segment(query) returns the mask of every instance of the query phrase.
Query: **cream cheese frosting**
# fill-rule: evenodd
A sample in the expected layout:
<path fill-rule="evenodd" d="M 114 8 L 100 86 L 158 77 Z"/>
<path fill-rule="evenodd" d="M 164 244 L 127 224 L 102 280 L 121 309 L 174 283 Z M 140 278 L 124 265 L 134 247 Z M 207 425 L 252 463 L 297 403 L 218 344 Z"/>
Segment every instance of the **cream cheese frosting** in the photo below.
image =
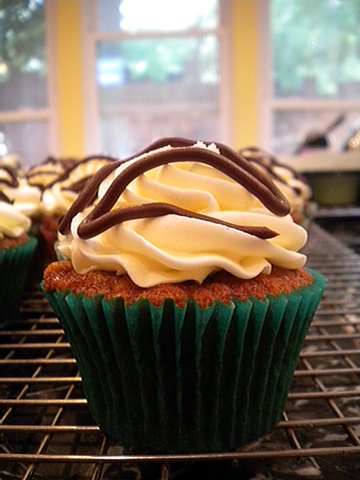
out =
<path fill-rule="evenodd" d="M 18 178 L 18 186 L 14 188 L 8 187 L 3 188 L 4 193 L 18 210 L 25 215 L 33 218 L 40 214 L 41 210 L 41 192 L 38 187 L 29 185 L 25 178 Z"/>
<path fill-rule="evenodd" d="M 29 186 L 33 188 L 38 188 L 40 192 L 40 207 L 41 213 L 53 218 L 58 218 L 65 214 L 68 209 L 76 198 L 79 192 L 86 182 L 104 165 L 116 159 L 105 155 L 93 155 L 81 159 L 69 158 L 60 158 L 50 157 L 40 164 L 33 167 L 27 172 L 26 177 Z"/>
<path fill-rule="evenodd" d="M 303 213 L 306 206 L 312 195 L 312 191 L 306 179 L 291 167 L 278 161 L 274 156 L 258 148 L 252 147 L 242 149 L 239 153 L 246 158 L 255 163 L 261 168 L 265 169 L 271 174 L 276 185 L 288 201 L 290 205 L 292 213 Z"/>
<path fill-rule="evenodd" d="M 275 182 L 284 195 L 288 200 L 291 206 L 292 212 L 303 212 L 304 208 L 306 204 L 310 199 L 312 195 L 312 191 L 309 185 L 305 180 L 300 178 L 295 175 L 293 171 L 285 166 L 275 165 L 273 168 L 274 172 L 281 181 Z"/>
<path fill-rule="evenodd" d="M 6 166 L 0 166 L 0 199 L 1 203 L 0 228 L 2 235 L 12 236 L 16 237 L 28 230 L 31 217 L 39 211 L 40 203 L 40 191 L 35 187 L 28 186 L 25 178 L 21 177 Z"/>
<path fill-rule="evenodd" d="M 273 265 L 290 269 L 301 268 L 307 259 L 300 251 L 307 241 L 307 233 L 302 227 L 294 223 L 289 213 L 289 206 L 269 177 L 256 172 L 234 151 L 220 144 L 205 144 L 179 139 L 162 139 L 160 148 L 149 148 L 137 157 L 119 162 L 108 170 L 103 169 L 84 192 L 78 198 L 64 220 L 59 237 L 59 250 L 61 254 L 71 259 L 74 269 L 81 274 L 97 269 L 114 271 L 118 274 L 127 273 L 134 282 L 142 288 L 168 282 L 174 283 L 190 280 L 201 282 L 212 273 L 223 269 L 240 278 L 247 279 L 255 277 L 261 273 L 270 273 Z M 135 175 L 136 169 L 147 161 L 156 166 Z M 94 205 L 87 200 L 96 193 L 97 197 Z M 167 159 L 166 164 L 159 161 L 162 157 Z"/>
<path fill-rule="evenodd" d="M 49 216 L 58 217 L 65 214 L 76 198 L 83 183 L 92 178 L 93 175 L 103 166 L 109 163 L 110 159 L 106 158 L 89 157 L 83 160 L 80 160 L 73 165 L 67 172 L 47 186 L 43 191 L 42 200 L 42 209 L 45 214 Z"/>
<path fill-rule="evenodd" d="M 13 204 L 0 200 L 0 239 L 5 236 L 13 238 L 17 238 L 28 231 L 31 225 L 31 222 L 29 218 L 18 210 Z"/>

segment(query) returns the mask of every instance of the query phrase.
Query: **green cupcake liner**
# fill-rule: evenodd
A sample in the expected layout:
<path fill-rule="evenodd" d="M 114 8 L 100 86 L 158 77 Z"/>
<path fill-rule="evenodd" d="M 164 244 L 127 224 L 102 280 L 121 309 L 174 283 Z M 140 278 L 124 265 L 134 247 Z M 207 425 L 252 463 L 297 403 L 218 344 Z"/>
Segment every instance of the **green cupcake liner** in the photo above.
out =
<path fill-rule="evenodd" d="M 22 298 L 32 258 L 38 241 L 32 236 L 28 242 L 15 248 L 0 250 L 0 328 L 7 326 L 17 318 L 19 308 Z"/>
<path fill-rule="evenodd" d="M 200 309 L 194 301 L 189 301 L 185 308 L 178 308 L 170 298 L 159 308 L 153 306 L 146 300 L 141 300 L 126 308 L 122 299 L 107 301 L 100 294 L 92 298 L 69 292 L 44 292 L 66 333 L 78 365 L 90 411 L 95 421 L 106 434 L 128 447 L 155 453 L 218 452 L 232 450 L 259 438 L 272 430 L 280 420 L 305 336 L 325 288 L 326 280 L 319 273 L 311 271 L 315 281 L 311 286 L 279 297 L 268 297 L 265 301 L 250 299 L 246 304 L 235 300 L 229 306 L 216 302 L 210 308 Z"/>

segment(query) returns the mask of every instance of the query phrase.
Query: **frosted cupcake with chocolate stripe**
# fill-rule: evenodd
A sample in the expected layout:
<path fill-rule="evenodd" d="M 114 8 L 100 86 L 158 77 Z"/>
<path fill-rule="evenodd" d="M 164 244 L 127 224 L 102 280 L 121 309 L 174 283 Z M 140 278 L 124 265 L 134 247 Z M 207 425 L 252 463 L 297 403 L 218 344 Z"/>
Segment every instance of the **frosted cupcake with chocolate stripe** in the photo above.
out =
<path fill-rule="evenodd" d="M 165 138 L 154 143 L 135 156 L 106 166 L 95 175 L 69 209 L 60 226 L 59 249 L 66 260 L 49 265 L 44 274 L 43 290 L 66 332 L 77 360 L 90 410 L 96 423 L 110 436 L 126 446 L 153 452 L 210 452 L 231 450 L 250 442 L 271 431 L 280 419 L 300 350 L 308 328 L 324 289 L 325 281 L 319 274 L 305 269 L 306 257 L 300 252 L 307 239 L 306 231 L 291 219 L 289 203 L 268 174 L 225 145 L 179 138 Z"/>
<path fill-rule="evenodd" d="M 1 167 L 0 170 L 0 329 L 9 325 L 18 318 L 18 312 L 27 278 L 28 271 L 31 264 L 37 241 L 29 235 L 31 224 L 31 220 L 25 211 L 26 209 L 21 208 L 12 200 L 11 195 L 19 188 L 19 184 L 16 174 L 5 167 Z"/>

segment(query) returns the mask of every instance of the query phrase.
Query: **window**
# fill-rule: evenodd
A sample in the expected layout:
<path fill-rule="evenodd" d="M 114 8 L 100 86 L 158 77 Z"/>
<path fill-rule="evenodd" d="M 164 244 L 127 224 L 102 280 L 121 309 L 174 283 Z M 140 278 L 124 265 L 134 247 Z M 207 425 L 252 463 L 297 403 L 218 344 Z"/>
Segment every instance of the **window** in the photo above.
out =
<path fill-rule="evenodd" d="M 87 147 L 89 151 L 103 151 L 123 157 L 135 153 L 157 138 L 174 135 L 194 138 L 226 141 L 227 127 L 224 112 L 230 110 L 224 106 L 226 99 L 222 92 L 225 35 L 224 20 L 220 11 L 220 0 L 184 0 L 180 2 L 172 0 L 104 0 L 100 2 L 93 1 L 84 3 L 84 15 L 86 19 L 84 53 L 87 58 L 86 66 L 88 83 L 87 98 Z"/>
<path fill-rule="evenodd" d="M 1 36 L 0 49 L 0 133 L 5 136 L 7 149 L 18 154 L 25 165 L 31 165 L 37 163 L 46 157 L 54 146 L 55 141 L 53 137 L 54 128 L 53 124 L 54 114 L 53 103 L 50 93 L 50 79 L 51 75 L 48 58 L 49 52 L 49 37 L 46 26 L 50 21 L 51 14 L 49 3 L 42 0 L 2 0 L 0 7 L 0 32 Z"/>
<path fill-rule="evenodd" d="M 333 151 L 341 151 L 351 132 L 360 126 L 360 0 L 272 0 L 268 2 L 260 2 L 262 45 L 267 45 L 270 51 L 262 51 L 263 84 L 262 95 L 262 127 L 265 146 L 275 153 L 287 155 L 294 152 L 306 134 L 312 131 L 323 131 L 341 116 L 345 119 L 329 133 L 330 147 Z"/>

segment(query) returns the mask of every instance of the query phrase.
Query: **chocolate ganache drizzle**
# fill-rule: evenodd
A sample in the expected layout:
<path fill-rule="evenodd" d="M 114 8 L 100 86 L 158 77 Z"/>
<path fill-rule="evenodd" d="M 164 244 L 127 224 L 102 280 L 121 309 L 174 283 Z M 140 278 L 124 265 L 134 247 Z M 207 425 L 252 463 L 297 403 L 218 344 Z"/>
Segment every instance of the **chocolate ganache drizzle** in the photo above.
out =
<path fill-rule="evenodd" d="M 15 188 L 19 186 L 19 183 L 16 176 L 12 170 L 6 166 L 1 166 L 0 169 L 0 187 L 2 186 L 1 185 Z M 3 175 L 1 174 L 1 170 L 5 174 Z"/>
<path fill-rule="evenodd" d="M 265 227 L 257 227 L 241 226 L 214 218 L 210 216 L 196 213 L 165 203 L 146 203 L 142 205 L 111 209 L 129 184 L 140 175 L 155 168 L 169 163 L 184 162 L 194 162 L 203 163 L 217 169 L 245 187 L 255 196 L 271 211 L 277 215 L 284 216 L 288 214 L 290 209 L 288 202 L 274 184 L 270 178 L 235 151 L 224 145 L 217 143 L 219 153 L 196 146 L 196 141 L 174 137 L 159 140 L 151 144 L 140 153 L 126 159 L 114 162 L 100 169 L 79 195 L 62 220 L 59 230 L 61 234 L 68 234 L 73 217 L 93 202 L 96 197 L 101 182 L 113 171 L 121 165 L 139 156 L 137 161 L 129 164 L 114 180 L 104 195 L 80 224 L 78 230 L 79 237 L 85 239 L 93 237 L 116 225 L 129 220 L 161 216 L 171 214 L 189 217 L 220 224 L 237 229 L 264 239 L 275 237 L 276 233 Z M 207 147 L 213 142 L 203 142 Z M 176 147 L 162 149 L 167 146 Z"/>
<path fill-rule="evenodd" d="M 11 203 L 11 201 L 6 194 L 2 191 L 2 187 L 6 187 L 17 188 L 19 185 L 19 183 L 16 176 L 12 170 L 6 166 L 1 166 L 0 169 L 0 201 L 6 202 L 7 203 Z"/>
<path fill-rule="evenodd" d="M 307 183 L 304 177 L 298 172 L 290 166 L 280 162 L 271 154 L 263 150 L 256 147 L 250 147 L 239 150 L 239 154 L 245 158 L 258 164 L 264 168 L 271 176 L 281 182 L 284 182 L 283 178 L 276 173 L 276 167 L 280 167 L 285 169 L 292 173 L 294 178 L 305 183 Z M 300 195 L 302 193 L 294 187 L 293 191 Z"/>
<path fill-rule="evenodd" d="M 0 201 L 7 203 L 11 203 L 9 198 L 2 192 L 0 190 Z"/>
<path fill-rule="evenodd" d="M 43 191 L 50 188 L 57 183 L 61 183 L 68 179 L 73 171 L 81 166 L 94 160 L 99 160 L 116 161 L 119 159 L 106 155 L 102 154 L 100 155 L 93 155 L 85 157 L 79 160 L 71 159 L 57 159 L 50 157 L 38 166 L 34 167 L 27 172 L 27 179 L 32 186 L 36 186 Z M 85 177 L 81 180 L 63 188 L 77 193 L 81 191 L 89 179 L 91 177 Z M 51 167 L 58 164 L 62 172 L 56 174 L 51 169 Z M 36 179 L 45 178 L 49 176 L 51 179 L 44 183 Z"/>

